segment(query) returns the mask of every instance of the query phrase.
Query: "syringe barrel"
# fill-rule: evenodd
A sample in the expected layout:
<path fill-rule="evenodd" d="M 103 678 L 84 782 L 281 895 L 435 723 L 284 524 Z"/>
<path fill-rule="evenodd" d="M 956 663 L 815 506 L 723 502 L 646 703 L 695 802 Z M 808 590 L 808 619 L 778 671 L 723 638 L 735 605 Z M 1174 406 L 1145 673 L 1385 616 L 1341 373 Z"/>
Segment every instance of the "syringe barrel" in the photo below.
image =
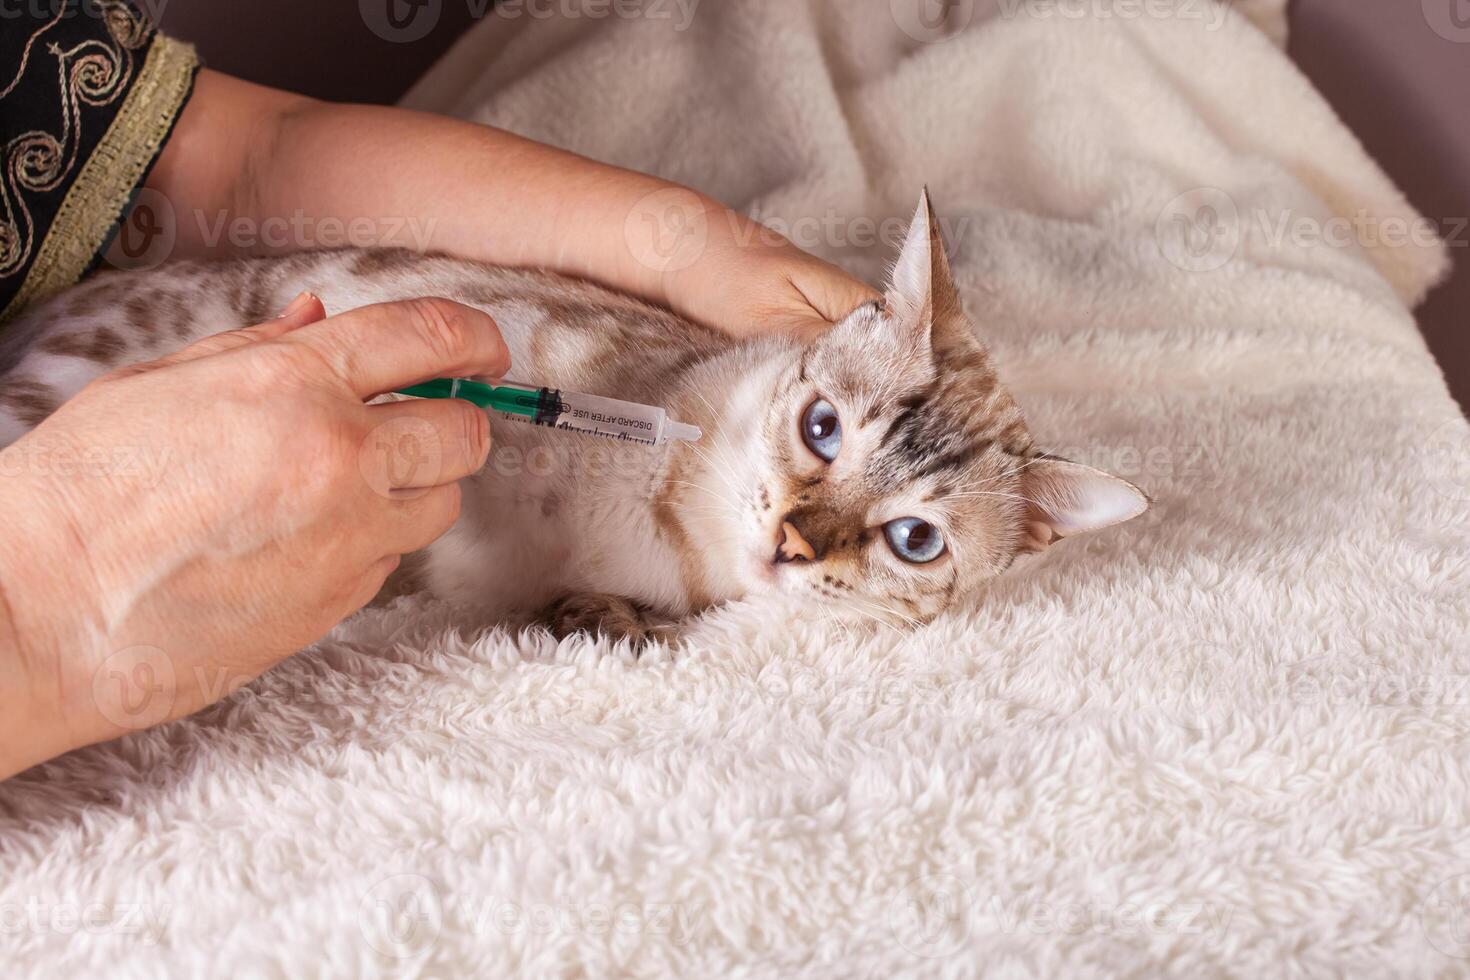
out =
<path fill-rule="evenodd" d="M 566 428 L 617 439 L 650 445 L 660 445 L 665 441 L 668 417 L 664 409 L 605 397 L 576 392 L 556 392 L 565 409 L 554 424 L 559 428 Z"/>

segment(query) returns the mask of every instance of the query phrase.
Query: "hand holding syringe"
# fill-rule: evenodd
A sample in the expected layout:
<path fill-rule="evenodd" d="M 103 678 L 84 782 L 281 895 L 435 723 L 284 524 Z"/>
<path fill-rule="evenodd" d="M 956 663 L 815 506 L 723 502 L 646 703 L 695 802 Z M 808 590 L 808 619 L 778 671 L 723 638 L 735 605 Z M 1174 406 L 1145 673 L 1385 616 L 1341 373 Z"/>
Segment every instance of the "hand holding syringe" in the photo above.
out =
<path fill-rule="evenodd" d="M 493 385 L 462 379 L 439 379 L 399 390 L 401 394 L 433 399 L 460 398 L 497 412 L 505 419 L 548 426 L 653 446 L 663 445 L 672 440 L 698 441 L 702 433 L 698 427 L 674 421 L 664 409 L 594 395 L 507 383 Z"/>

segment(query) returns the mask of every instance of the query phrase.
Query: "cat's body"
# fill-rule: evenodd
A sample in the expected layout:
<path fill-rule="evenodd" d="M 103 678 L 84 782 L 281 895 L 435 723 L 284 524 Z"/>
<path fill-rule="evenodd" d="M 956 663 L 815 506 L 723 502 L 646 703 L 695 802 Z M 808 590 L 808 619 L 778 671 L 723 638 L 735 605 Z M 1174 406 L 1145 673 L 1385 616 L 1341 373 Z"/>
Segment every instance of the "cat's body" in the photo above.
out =
<path fill-rule="evenodd" d="M 141 275 L 100 275 L 12 324 L 29 349 L 0 381 L 0 447 L 13 442 L 93 378 L 114 367 L 162 356 L 210 333 L 267 320 L 304 289 L 320 296 L 330 313 L 385 301 L 435 294 L 490 312 L 510 346 L 515 380 L 659 405 L 705 432 L 700 443 L 642 447 L 507 421 L 493 422 L 495 444 L 487 467 L 464 484 L 462 516 L 450 532 L 406 565 L 398 588 L 420 585 L 496 619 L 543 610 L 559 633 L 586 627 L 639 638 L 654 623 L 754 593 L 780 591 L 866 618 L 924 622 L 1008 566 L 1016 554 L 1061 534 L 1127 519 L 1143 509 L 1143 496 L 1119 480 L 1042 456 L 961 313 L 935 227 L 924 204 L 897 269 L 886 307 L 865 306 L 814 344 L 776 337 L 737 341 L 625 296 L 561 277 L 397 251 L 341 251 L 210 265 L 182 263 Z M 385 432 L 389 465 L 415 465 L 413 449 Z"/>

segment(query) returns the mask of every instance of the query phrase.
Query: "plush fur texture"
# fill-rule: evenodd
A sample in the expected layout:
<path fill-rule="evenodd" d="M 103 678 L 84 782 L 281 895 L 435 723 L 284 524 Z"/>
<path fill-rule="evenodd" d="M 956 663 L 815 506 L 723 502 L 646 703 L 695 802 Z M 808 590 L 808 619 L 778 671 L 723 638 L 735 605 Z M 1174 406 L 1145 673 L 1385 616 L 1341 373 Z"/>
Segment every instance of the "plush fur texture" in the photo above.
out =
<path fill-rule="evenodd" d="M 966 315 L 947 262 L 938 220 L 924 194 L 898 256 L 885 300 L 863 304 L 821 337 L 757 336 L 735 340 L 625 296 L 551 274 L 510 270 L 403 250 L 328 251 L 225 263 L 176 263 L 145 273 L 99 275 L 12 324 L 31 344 L 12 371 L 0 376 L 0 447 L 104 371 L 160 357 L 222 329 L 253 325 L 292 296 L 311 291 L 335 313 L 397 299 L 442 295 L 491 314 L 512 354 L 514 376 L 556 389 L 649 401 L 703 431 L 702 440 L 655 446 L 591 439 L 501 417 L 492 457 L 461 485 L 463 506 L 456 525 L 420 553 L 406 556 L 404 573 L 384 590 L 396 597 L 420 587 L 465 608 L 469 624 L 546 625 L 559 637 L 580 631 L 634 639 L 723 602 L 761 595 L 794 595 L 828 620 L 918 626 L 972 597 L 1022 553 L 1041 550 L 1057 538 L 1108 527 L 1142 514 L 1147 497 L 1128 482 L 1039 450 Z M 363 452 L 383 455 L 389 468 L 432 485 L 434 459 L 421 448 L 437 435 L 398 418 L 371 435 Z"/>
<path fill-rule="evenodd" d="M 1470 873 L 1470 698 L 1465 689 L 1470 608 L 1470 437 L 1406 311 L 1443 268 L 1439 248 L 1263 243 L 1256 218 L 1414 214 L 1274 46 L 1233 14 L 1214 32 L 1198 21 L 1153 17 L 998 17 L 935 44 L 911 40 L 868 3 L 704 3 L 685 34 L 663 19 L 496 20 L 469 37 L 421 92 L 438 106 L 701 185 L 774 221 L 909 217 L 913 185 L 928 179 L 952 224 L 956 279 L 1041 443 L 1145 483 L 1156 505 L 1136 522 L 1023 559 L 971 608 L 909 635 L 847 636 L 778 599 L 736 604 L 703 619 L 680 656 L 577 641 L 453 634 L 448 610 L 406 601 L 359 617 L 324 643 L 196 719 L 66 758 L 0 787 L 0 941 L 10 976 L 633 975 L 871 977 L 1464 976 L 1463 875 Z M 1254 236 L 1214 270 L 1183 269 L 1160 253 L 1159 219 L 1179 195 L 1203 185 L 1226 190 Z M 875 280 L 893 250 L 827 247 Z"/>

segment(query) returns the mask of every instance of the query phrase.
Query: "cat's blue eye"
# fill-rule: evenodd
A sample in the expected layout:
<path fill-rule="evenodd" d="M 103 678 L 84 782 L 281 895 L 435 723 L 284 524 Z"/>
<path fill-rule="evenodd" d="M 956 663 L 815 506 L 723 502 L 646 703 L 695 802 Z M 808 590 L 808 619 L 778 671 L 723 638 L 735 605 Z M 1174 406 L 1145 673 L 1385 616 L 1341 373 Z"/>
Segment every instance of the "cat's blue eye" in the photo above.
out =
<path fill-rule="evenodd" d="M 885 536 L 894 553 L 903 560 L 915 564 L 922 564 L 934 561 L 945 551 L 945 545 L 941 532 L 931 524 L 917 518 L 908 517 L 891 521 L 884 526 Z"/>
<path fill-rule="evenodd" d="M 841 446 L 842 432 L 840 420 L 836 409 L 826 400 L 818 398 L 807 407 L 801 421 L 801 431 L 804 442 L 813 453 L 830 464 L 837 456 Z"/>

